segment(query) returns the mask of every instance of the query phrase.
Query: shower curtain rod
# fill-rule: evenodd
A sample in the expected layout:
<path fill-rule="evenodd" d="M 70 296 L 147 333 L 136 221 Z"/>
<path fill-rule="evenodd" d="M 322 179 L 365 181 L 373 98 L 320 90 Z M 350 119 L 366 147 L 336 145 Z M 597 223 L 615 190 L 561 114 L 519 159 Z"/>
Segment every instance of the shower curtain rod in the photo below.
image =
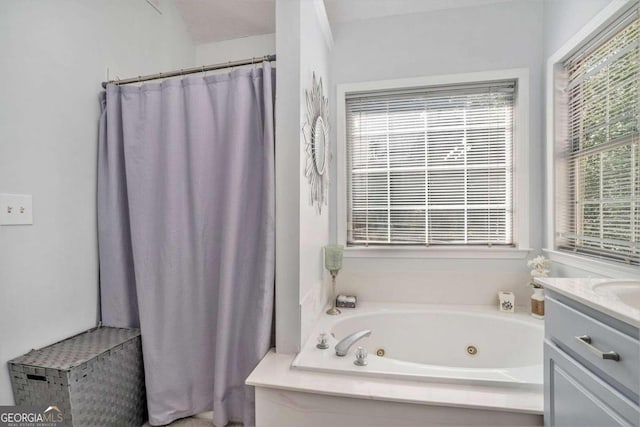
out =
<path fill-rule="evenodd" d="M 258 57 L 253 57 L 249 59 L 234 61 L 229 61 L 225 63 L 221 63 L 212 65 L 190 68 L 168 72 L 123 79 L 110 80 L 106 82 L 102 82 L 102 87 L 106 88 L 107 84 L 123 85 L 124 84 L 134 83 L 159 79 L 184 75 L 228 68 L 239 66 L 256 64 L 265 61 L 271 62 L 276 60 L 276 55 L 274 54 Z"/>

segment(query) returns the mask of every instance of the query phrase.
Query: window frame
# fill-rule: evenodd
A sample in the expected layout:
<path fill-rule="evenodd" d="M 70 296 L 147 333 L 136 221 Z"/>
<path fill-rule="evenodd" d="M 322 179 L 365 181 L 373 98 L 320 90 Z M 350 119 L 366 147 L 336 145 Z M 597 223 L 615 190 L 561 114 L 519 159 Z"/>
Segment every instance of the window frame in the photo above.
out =
<path fill-rule="evenodd" d="M 637 267 L 606 259 L 593 257 L 582 254 L 559 250 L 556 246 L 556 181 L 560 144 L 555 141 L 562 139 L 565 131 L 556 127 L 559 115 L 567 113 L 562 110 L 563 105 L 562 84 L 565 62 L 597 36 L 604 31 L 634 7 L 639 7 L 639 0 L 617 0 L 607 6 L 572 37 L 549 58 L 546 65 L 546 76 L 545 98 L 546 112 L 545 116 L 546 152 L 545 160 L 546 168 L 546 210 L 544 214 L 546 226 L 543 252 L 553 261 L 600 275 L 614 277 L 624 276 L 633 277 L 640 277 L 640 273 Z"/>
<path fill-rule="evenodd" d="M 525 68 L 510 69 L 458 74 L 441 75 L 366 82 L 338 84 L 336 97 L 337 115 L 336 125 L 337 131 L 336 146 L 337 170 L 336 179 L 337 201 L 335 210 L 336 226 L 336 242 L 345 246 L 345 256 L 363 258 L 459 258 L 480 259 L 493 258 L 504 259 L 525 258 L 530 251 L 530 218 L 529 205 L 530 183 L 529 148 L 529 117 L 530 101 L 529 70 Z M 349 94 L 393 90 L 402 90 L 433 86 L 479 83 L 505 80 L 516 80 L 516 88 L 514 103 L 513 162 L 513 247 L 489 247 L 457 245 L 444 245 L 420 247 L 414 246 L 409 247 L 381 245 L 365 247 L 347 247 L 348 193 L 346 99 Z"/>

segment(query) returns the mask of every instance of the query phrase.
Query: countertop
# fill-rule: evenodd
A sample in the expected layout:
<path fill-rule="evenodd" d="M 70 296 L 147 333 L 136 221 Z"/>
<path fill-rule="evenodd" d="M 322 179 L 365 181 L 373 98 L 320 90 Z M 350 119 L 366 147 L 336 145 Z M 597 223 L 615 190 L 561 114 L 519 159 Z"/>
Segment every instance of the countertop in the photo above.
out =
<path fill-rule="evenodd" d="M 640 329 L 640 310 L 632 307 L 626 304 L 619 298 L 613 294 L 601 291 L 597 292 L 594 288 L 598 285 L 609 282 L 630 282 L 635 280 L 614 279 L 565 278 L 536 278 L 535 281 L 544 286 L 545 289 L 549 289 L 574 300 L 632 326 Z"/>

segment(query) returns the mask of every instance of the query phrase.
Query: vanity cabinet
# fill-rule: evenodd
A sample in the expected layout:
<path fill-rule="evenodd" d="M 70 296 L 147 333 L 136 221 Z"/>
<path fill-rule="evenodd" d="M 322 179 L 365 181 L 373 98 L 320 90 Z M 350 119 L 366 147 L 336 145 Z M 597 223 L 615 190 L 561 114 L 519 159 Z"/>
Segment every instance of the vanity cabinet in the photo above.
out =
<path fill-rule="evenodd" d="M 545 385 L 545 426 L 640 426 L 640 345 L 638 329 L 557 293 L 547 290 L 544 353 Z"/>

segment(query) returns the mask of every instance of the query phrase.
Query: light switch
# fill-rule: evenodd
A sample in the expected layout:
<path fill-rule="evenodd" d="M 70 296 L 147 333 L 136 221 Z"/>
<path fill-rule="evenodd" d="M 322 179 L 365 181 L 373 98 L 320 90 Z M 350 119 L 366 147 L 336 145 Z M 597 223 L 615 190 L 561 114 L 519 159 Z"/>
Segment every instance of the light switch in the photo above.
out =
<path fill-rule="evenodd" d="M 0 225 L 29 225 L 33 224 L 32 197 L 31 195 L 6 194 L 0 193 Z"/>

